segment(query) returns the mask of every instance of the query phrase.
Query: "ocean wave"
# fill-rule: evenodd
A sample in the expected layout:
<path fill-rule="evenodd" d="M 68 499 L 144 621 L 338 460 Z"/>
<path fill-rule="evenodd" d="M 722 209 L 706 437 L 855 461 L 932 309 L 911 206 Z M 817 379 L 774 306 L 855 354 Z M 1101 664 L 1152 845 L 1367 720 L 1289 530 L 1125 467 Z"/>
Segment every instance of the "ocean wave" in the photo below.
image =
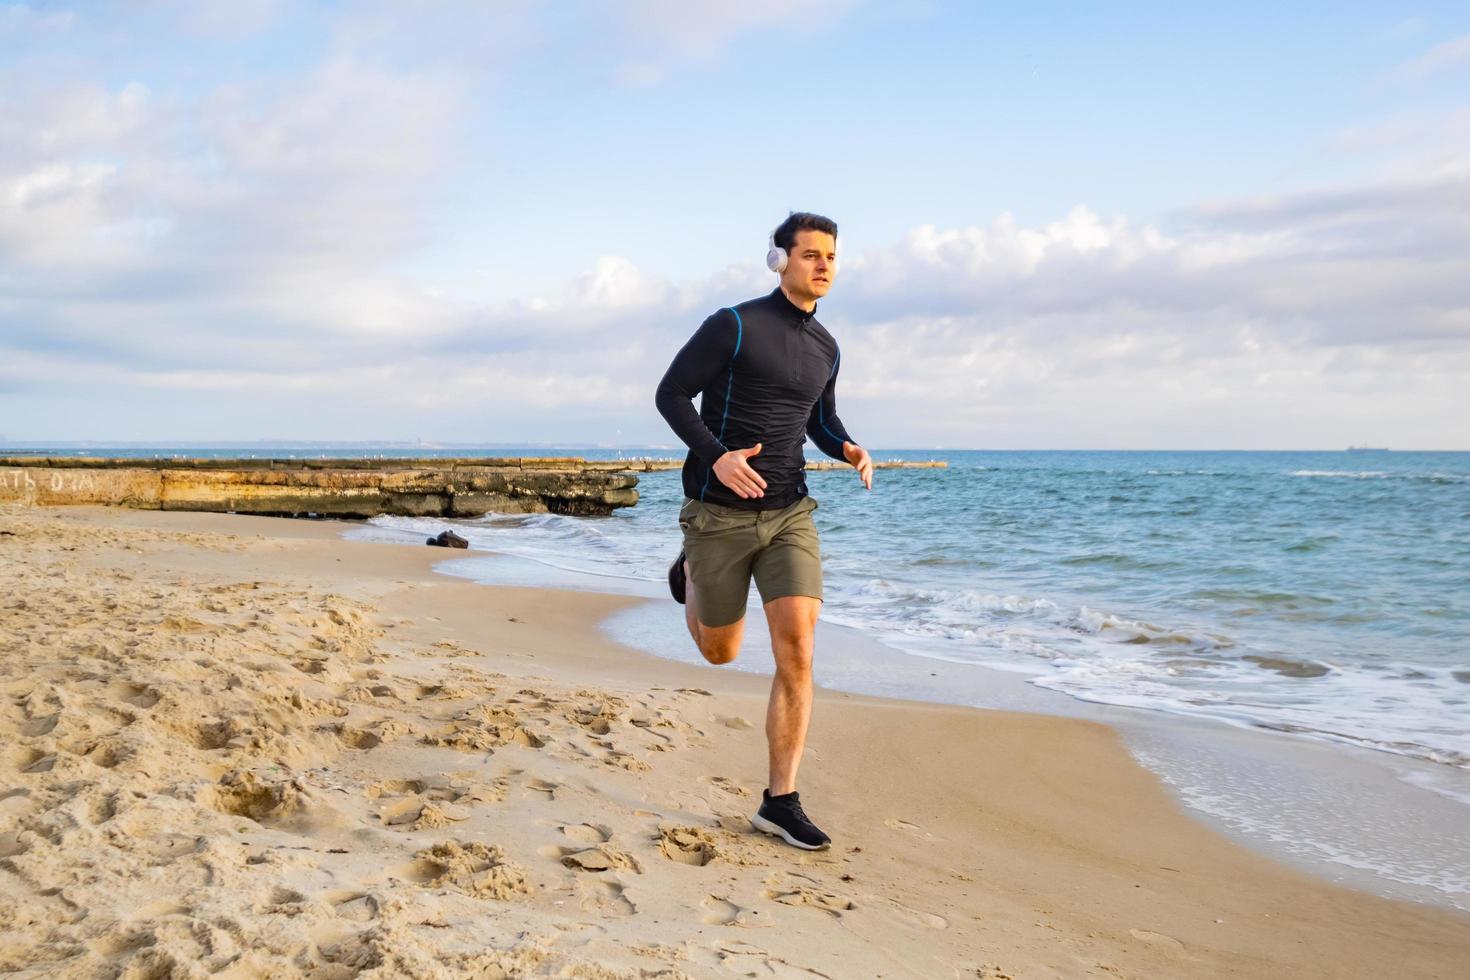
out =
<path fill-rule="evenodd" d="M 1083 606 L 1071 617 L 1076 627 L 1108 642 L 1133 645 L 1150 644 L 1160 646 L 1183 647 L 1200 652 L 1231 648 L 1237 645 L 1229 636 L 1185 629 L 1163 627 L 1150 623 L 1096 610 Z"/>
<path fill-rule="evenodd" d="M 1293 543 L 1282 548 L 1285 553 L 1308 553 L 1320 550 L 1339 540 L 1338 535 L 1324 535 L 1320 536 L 1309 537 Z"/>
<path fill-rule="evenodd" d="M 1159 625 L 1083 605 L 1069 608 L 1049 598 L 963 589 L 923 589 L 874 578 L 862 584 L 850 598 L 839 594 L 833 598 L 851 619 L 867 619 L 868 625 L 923 636 L 942 636 L 968 640 L 988 635 L 1015 619 L 1033 619 L 1057 629 L 1112 644 L 1150 645 L 1203 653 L 1235 647 L 1235 641 L 1226 635 L 1194 629 Z"/>
<path fill-rule="evenodd" d="M 830 620 L 888 636 L 901 650 L 905 635 L 918 643 L 952 641 L 955 661 L 991 666 L 996 659 L 1031 668 L 1031 684 L 1088 701 L 1212 718 L 1235 724 L 1350 744 L 1470 769 L 1470 734 L 1454 722 L 1456 698 L 1465 688 L 1455 669 L 1422 664 L 1385 662 L 1355 665 L 1254 646 L 1218 631 L 1146 619 L 1085 605 L 1073 606 L 1054 598 L 982 590 L 917 588 L 883 578 L 866 581 L 850 596 L 832 596 Z M 1293 605 L 1317 597 L 1243 590 L 1230 595 Z"/>
<path fill-rule="evenodd" d="M 1205 717 L 1236 725 L 1376 750 L 1460 769 L 1470 769 L 1470 739 L 1463 727 L 1446 723 L 1452 712 L 1444 684 L 1407 682 L 1385 686 L 1384 678 L 1337 665 L 1325 674 L 1305 680 L 1288 676 L 1278 682 L 1249 677 L 1241 670 L 1247 666 L 1239 661 L 1214 662 L 1213 686 L 1201 687 L 1194 672 L 1175 674 L 1142 660 L 1101 657 L 1076 657 L 1054 660 L 1052 671 L 1030 678 L 1033 685 L 1091 702 L 1161 711 L 1186 716 Z"/>
<path fill-rule="evenodd" d="M 1172 469 L 1168 470 L 1148 469 L 1143 472 L 1150 476 L 1198 476 L 1221 477 L 1246 477 L 1249 475 L 1233 471 L 1229 471 L 1202 469 Z"/>
<path fill-rule="evenodd" d="M 1272 607 L 1288 611 L 1306 608 L 1323 608 L 1336 605 L 1335 599 L 1303 593 L 1271 591 L 1262 589 L 1209 587 L 1195 589 L 1183 595 L 1184 599 L 1201 599 L 1224 603 L 1239 603 L 1254 606 Z"/>
<path fill-rule="evenodd" d="M 1384 471 L 1346 471 L 1324 470 L 1293 470 L 1289 475 L 1297 477 L 1314 477 L 1368 479 L 1386 478 L 1395 475 Z"/>
<path fill-rule="evenodd" d="M 1470 474 L 1442 472 L 1419 473 L 1379 471 L 1320 470 L 1295 470 L 1288 474 L 1294 477 L 1317 478 L 1340 478 L 1345 479 L 1422 481 L 1436 483 L 1456 483 L 1470 481 Z"/>

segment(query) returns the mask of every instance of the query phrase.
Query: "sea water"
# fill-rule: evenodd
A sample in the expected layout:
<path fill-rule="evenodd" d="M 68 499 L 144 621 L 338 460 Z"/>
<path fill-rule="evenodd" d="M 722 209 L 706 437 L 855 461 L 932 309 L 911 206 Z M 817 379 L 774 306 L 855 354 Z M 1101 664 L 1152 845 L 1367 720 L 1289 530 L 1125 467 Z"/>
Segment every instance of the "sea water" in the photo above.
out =
<path fill-rule="evenodd" d="M 827 595 L 822 618 L 882 636 L 900 650 L 1026 673 L 1036 685 L 1081 699 L 1213 718 L 1353 744 L 1470 769 L 1470 453 L 908 452 L 899 456 L 945 459 L 947 468 L 878 470 L 872 493 L 864 490 L 850 469 L 807 474 L 822 542 Z M 680 542 L 674 516 L 683 498 L 677 471 L 642 475 L 639 504 L 607 518 L 493 515 L 466 523 L 473 544 L 559 571 L 646 583 L 661 583 Z M 372 524 L 417 535 L 446 522 L 383 517 Z"/>

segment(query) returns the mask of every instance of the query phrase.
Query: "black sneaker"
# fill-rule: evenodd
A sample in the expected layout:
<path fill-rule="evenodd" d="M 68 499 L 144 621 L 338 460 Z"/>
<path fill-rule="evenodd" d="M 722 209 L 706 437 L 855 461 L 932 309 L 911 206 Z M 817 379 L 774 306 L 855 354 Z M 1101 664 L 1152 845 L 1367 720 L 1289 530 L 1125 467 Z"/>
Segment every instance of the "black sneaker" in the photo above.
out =
<path fill-rule="evenodd" d="M 809 850 L 821 850 L 830 846 L 830 838 L 810 821 L 802 809 L 797 791 L 773 797 L 766 788 L 763 792 L 763 801 L 757 813 L 751 820 L 754 827 L 764 832 L 782 837 L 790 845 Z"/>
<path fill-rule="evenodd" d="M 684 568 L 686 556 L 682 549 L 678 556 L 669 569 L 668 576 L 669 587 L 674 599 L 680 604 L 686 604 L 686 579 Z"/>

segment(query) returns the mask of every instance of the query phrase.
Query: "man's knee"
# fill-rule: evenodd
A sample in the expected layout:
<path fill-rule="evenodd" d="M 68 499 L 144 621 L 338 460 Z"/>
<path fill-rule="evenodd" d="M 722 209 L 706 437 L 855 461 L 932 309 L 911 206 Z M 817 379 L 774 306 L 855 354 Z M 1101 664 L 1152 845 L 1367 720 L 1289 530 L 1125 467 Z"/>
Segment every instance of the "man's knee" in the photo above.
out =
<path fill-rule="evenodd" d="M 779 600 L 768 605 L 768 620 L 777 674 L 791 679 L 802 680 L 810 675 L 815 643 L 815 622 L 797 609 L 790 608 L 788 603 Z"/>
<path fill-rule="evenodd" d="M 790 682 L 805 682 L 811 678 L 813 661 L 812 653 L 810 649 L 804 651 L 798 650 L 787 650 L 776 658 L 776 672 L 779 679 Z"/>
<path fill-rule="evenodd" d="M 699 645 L 700 652 L 709 663 L 716 665 L 723 665 L 731 662 L 738 656 L 739 644 L 726 641 L 710 641 L 702 639 Z"/>
<path fill-rule="evenodd" d="M 699 622 L 698 629 L 697 645 L 703 657 L 711 664 L 722 665 L 733 661 L 738 655 L 743 636 L 743 620 L 727 626 L 711 627 Z"/>
<path fill-rule="evenodd" d="M 773 651 L 778 675 L 799 680 L 811 676 L 814 648 L 814 639 L 811 631 L 794 630 L 785 631 L 773 637 Z"/>
<path fill-rule="evenodd" d="M 799 622 L 770 623 L 772 645 L 779 654 L 789 652 L 795 656 L 805 656 L 809 658 L 814 648 L 814 624 Z"/>

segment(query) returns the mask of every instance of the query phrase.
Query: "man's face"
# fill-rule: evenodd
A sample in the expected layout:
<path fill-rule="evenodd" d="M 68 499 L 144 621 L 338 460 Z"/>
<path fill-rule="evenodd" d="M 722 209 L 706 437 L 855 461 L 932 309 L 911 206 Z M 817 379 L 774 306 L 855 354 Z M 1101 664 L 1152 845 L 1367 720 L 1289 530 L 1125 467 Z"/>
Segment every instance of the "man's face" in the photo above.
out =
<path fill-rule="evenodd" d="M 836 244 L 834 236 L 818 230 L 804 229 L 796 233 L 794 244 L 788 255 L 788 264 L 781 276 L 781 282 L 789 294 L 820 298 L 826 295 L 836 275 Z"/>

